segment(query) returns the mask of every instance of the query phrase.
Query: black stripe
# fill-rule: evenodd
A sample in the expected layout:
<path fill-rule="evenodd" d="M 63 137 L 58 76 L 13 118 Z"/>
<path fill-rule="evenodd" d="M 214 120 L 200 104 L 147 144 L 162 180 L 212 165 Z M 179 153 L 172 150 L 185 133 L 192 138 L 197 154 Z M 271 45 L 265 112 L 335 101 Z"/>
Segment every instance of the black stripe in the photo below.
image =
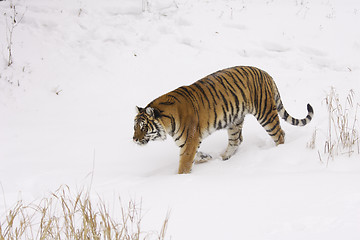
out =
<path fill-rule="evenodd" d="M 290 116 L 289 115 L 285 109 L 283 118 L 286 122 L 288 120 L 286 119 Z"/>
<path fill-rule="evenodd" d="M 161 117 L 169 118 L 171 122 L 171 133 L 173 133 L 169 135 L 173 135 L 175 131 L 176 126 L 175 124 L 175 120 L 173 116 L 165 115 L 161 115 Z"/>
<path fill-rule="evenodd" d="M 271 107 L 268 112 L 263 116 L 263 120 L 260 119 L 258 120 L 261 120 L 260 123 L 262 126 L 264 121 L 265 122 L 269 116 L 273 111 L 273 110 Z M 264 109 L 266 109 L 265 107 Z"/>
<path fill-rule="evenodd" d="M 313 109 L 311 105 L 309 104 L 307 104 L 307 109 L 309 113 L 313 113 Z"/>
<path fill-rule="evenodd" d="M 250 74 L 253 80 L 257 79 L 256 78 L 256 76 L 252 68 L 250 67 L 246 67 L 245 70 L 246 71 Z"/>
<path fill-rule="evenodd" d="M 264 115 L 266 110 L 266 106 L 268 105 L 268 96 L 272 94 L 270 93 L 269 89 L 269 85 L 268 87 L 269 82 L 267 78 L 262 74 L 261 70 L 257 69 L 256 68 L 256 72 L 259 79 L 260 82 L 261 80 L 261 85 L 260 104 L 258 112 L 259 114 L 259 119 L 262 119 Z M 264 103 L 263 100 L 264 96 L 265 98 Z M 261 109 L 263 109 L 262 112 L 261 111 L 260 113 Z M 273 96 L 269 97 L 272 98 L 273 98 Z"/>
<path fill-rule="evenodd" d="M 195 82 L 194 85 L 197 89 L 198 88 L 203 95 L 205 99 L 208 103 L 208 107 L 210 108 L 210 102 L 207 96 L 207 95 L 204 90 L 199 83 L 200 82 Z"/>
<path fill-rule="evenodd" d="M 223 86 L 224 90 L 226 90 L 226 86 L 223 81 L 223 76 L 221 75 L 218 75 L 214 76 L 217 81 Z"/>
<path fill-rule="evenodd" d="M 246 94 L 244 92 L 245 87 L 243 83 L 239 77 L 238 78 L 237 74 L 234 73 L 234 74 L 236 77 L 238 81 L 238 82 L 236 81 L 234 81 L 234 83 L 240 92 L 240 93 L 242 96 L 243 101 L 247 102 L 245 101 L 247 101 Z M 238 84 L 239 81 L 243 86 L 244 87 L 239 86 Z M 236 96 L 237 102 L 237 106 L 239 103 L 238 98 Z"/>
<path fill-rule="evenodd" d="M 192 89 L 191 87 L 182 86 L 184 87 L 180 87 L 179 89 L 185 91 L 185 92 L 188 96 L 187 99 L 190 100 L 191 105 L 192 103 L 193 110 L 197 117 L 198 118 L 199 118 L 198 111 L 196 106 L 199 106 L 199 104 L 196 97 L 195 97 L 191 91 L 189 91 L 189 89 L 193 90 Z"/>
<path fill-rule="evenodd" d="M 231 134 L 233 136 L 238 135 L 240 131 L 240 130 L 237 131 Z"/>
<path fill-rule="evenodd" d="M 245 76 L 239 71 L 240 70 L 236 68 L 234 69 L 236 72 L 237 73 L 242 77 L 238 79 L 244 80 L 248 78 L 249 77 L 245 75 Z M 242 84 L 245 89 L 245 83 L 244 85 L 243 81 L 240 81 Z"/>
<path fill-rule="evenodd" d="M 225 105 L 226 111 L 229 111 L 228 101 L 227 100 L 223 94 L 221 93 L 223 92 L 219 92 L 219 93 L 221 96 Z"/>
<path fill-rule="evenodd" d="M 213 127 L 216 128 L 218 127 L 216 127 L 217 119 L 217 115 L 216 108 L 214 105 L 214 120 Z"/>
<path fill-rule="evenodd" d="M 275 133 L 270 133 L 268 134 L 272 137 L 277 135 L 281 129 L 280 126 Z"/>
<path fill-rule="evenodd" d="M 224 113 L 223 119 L 226 125 L 227 125 L 227 110 L 226 112 L 224 108 L 222 105 L 223 115 Z"/>
<path fill-rule="evenodd" d="M 174 92 L 185 98 L 188 97 L 181 91 L 180 90 L 182 89 L 179 88 L 173 91 Z"/>
<path fill-rule="evenodd" d="M 174 103 L 175 102 L 170 102 L 166 101 L 168 102 L 164 102 L 158 103 L 161 105 L 173 105 Z"/>
<path fill-rule="evenodd" d="M 244 74 L 246 79 L 248 80 L 249 78 L 249 73 L 245 70 L 248 68 L 244 67 L 242 68 L 241 69 Z"/>
<path fill-rule="evenodd" d="M 256 114 L 258 114 L 261 108 L 262 100 L 262 94 L 263 86 L 261 82 L 261 80 L 257 74 L 257 73 L 254 68 L 251 68 L 250 66 L 249 70 L 252 74 L 254 79 L 253 80 L 255 88 L 254 92 L 255 94 L 255 100 Z"/>
<path fill-rule="evenodd" d="M 261 125 L 264 127 L 269 124 L 271 123 L 276 119 L 277 115 L 278 114 L 274 114 L 274 115 L 270 117 L 269 115 L 270 118 L 266 120 L 268 121 L 263 124 Z"/>
<path fill-rule="evenodd" d="M 220 99 L 220 98 L 216 90 L 215 84 L 214 84 L 212 80 L 208 79 L 207 79 L 206 83 L 210 86 L 218 99 Z"/>
<path fill-rule="evenodd" d="M 292 125 L 298 125 L 299 124 L 299 120 L 294 118 L 292 118 Z"/>
<path fill-rule="evenodd" d="M 263 118 L 265 114 L 268 101 L 268 93 L 269 92 L 265 91 L 265 100 L 262 112 L 260 114 L 260 109 L 259 111 L 260 115 L 259 113 L 259 119 L 263 119 Z M 271 109 L 270 109 L 271 111 L 273 110 Z"/>
<path fill-rule="evenodd" d="M 227 78 L 228 77 L 224 77 L 225 82 L 226 81 L 228 88 L 232 88 L 230 89 L 228 90 L 236 91 L 234 87 L 232 85 Z M 232 80 L 233 83 L 235 79 L 236 78 L 234 78 L 232 73 L 231 72 L 227 72 L 226 70 L 225 74 Z"/>
<path fill-rule="evenodd" d="M 281 135 L 279 135 L 279 137 L 276 141 L 275 139 L 275 143 L 278 143 L 280 139 Z"/>
<path fill-rule="evenodd" d="M 196 98 L 195 97 L 191 91 L 190 92 L 188 88 L 190 87 L 181 87 L 180 89 L 185 92 L 190 100 L 191 100 L 195 99 L 194 103 L 196 101 L 197 102 Z"/>
<path fill-rule="evenodd" d="M 180 102 L 178 98 L 173 95 L 169 94 L 168 96 L 171 98 L 173 98 L 179 102 Z"/>
<path fill-rule="evenodd" d="M 188 126 L 186 134 L 186 138 L 184 144 L 187 143 L 187 142 L 189 138 L 189 132 L 191 128 L 189 127 Z"/>
<path fill-rule="evenodd" d="M 230 102 L 229 100 L 231 112 L 231 116 L 235 116 L 234 115 L 234 108 L 231 100 Z M 231 119 L 231 117 L 230 118 L 230 122 L 232 122 Z"/>
<path fill-rule="evenodd" d="M 182 136 L 185 130 L 185 127 L 184 127 L 181 133 L 175 140 L 175 142 L 179 140 Z"/>
<path fill-rule="evenodd" d="M 217 129 L 216 127 L 217 130 L 222 129 L 222 124 L 220 120 L 218 123 Z"/>
<path fill-rule="evenodd" d="M 196 94 L 200 99 L 203 106 L 205 106 L 203 98 L 201 93 L 197 91 L 197 88 L 195 89 L 193 89 L 194 85 L 196 87 L 194 84 L 191 85 L 187 87 L 190 88 L 193 92 L 197 93 Z M 198 102 L 197 99 L 199 98 L 196 98 L 194 94 L 193 95 L 196 100 L 196 102 Z"/>
<path fill-rule="evenodd" d="M 208 90 L 210 94 L 212 97 L 213 103 L 216 103 L 215 97 L 210 88 L 208 85 L 204 84 L 204 85 Z M 211 108 L 210 104 L 210 100 L 209 103 L 209 108 Z"/>
<path fill-rule="evenodd" d="M 278 126 L 279 126 L 279 121 L 277 121 L 275 125 L 270 129 L 266 129 L 267 132 L 270 133 Z"/>
<path fill-rule="evenodd" d="M 247 67 L 243 69 L 245 74 L 248 78 L 248 86 L 250 90 L 250 94 L 251 102 L 256 111 L 257 111 L 257 105 L 258 107 L 257 98 L 257 91 L 256 82 L 254 76 L 250 70 L 249 67 Z M 250 84 L 250 79 L 253 79 L 252 84 Z"/>

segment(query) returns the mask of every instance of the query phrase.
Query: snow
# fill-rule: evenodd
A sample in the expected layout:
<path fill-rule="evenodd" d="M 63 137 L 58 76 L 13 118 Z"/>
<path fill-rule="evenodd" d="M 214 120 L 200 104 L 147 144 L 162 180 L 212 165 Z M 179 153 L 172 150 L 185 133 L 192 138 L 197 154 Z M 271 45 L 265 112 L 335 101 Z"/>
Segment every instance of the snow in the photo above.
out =
<path fill-rule="evenodd" d="M 328 116 L 324 99 L 333 85 L 344 102 L 350 89 L 356 90 L 355 102 L 360 103 L 360 28 L 360 3 L 354 0 L 340 1 L 272 1 L 262 0 L 246 1 L 224 0 L 205 1 L 199 0 L 124 0 L 120 1 L 70 0 L 12 0 L 18 13 L 17 19 L 23 18 L 14 29 L 12 46 L 14 63 L 7 67 L 8 29 L 12 12 L 9 1 L 1 1 L 0 42 L 0 160 L 0 217 L 18 198 L 29 202 L 42 199 L 63 184 L 78 190 L 91 184 L 92 193 L 110 203 L 118 196 L 122 198 L 141 198 L 146 214 L 144 219 L 147 229 L 159 229 L 166 212 L 170 209 L 171 213 L 167 236 L 175 239 L 360 239 L 360 167 L 359 154 L 340 155 L 329 161 L 323 151 L 328 125 Z M 300 128 L 281 122 L 286 134 L 286 144 L 277 147 L 252 116 L 246 118 L 243 131 L 244 141 L 236 155 L 227 161 L 221 161 L 219 155 L 227 145 L 226 131 L 215 132 L 202 143 L 201 150 L 214 156 L 215 160 L 194 166 L 190 175 L 176 175 L 179 151 L 170 136 L 164 142 L 152 142 L 142 148 L 132 142 L 135 106 L 144 106 L 157 97 L 180 86 L 189 84 L 215 71 L 237 65 L 252 65 L 263 69 L 273 76 L 281 94 L 285 107 L 292 116 L 300 118 L 306 116 L 306 103 L 314 106 L 315 116 L 310 125 Z M 315 129 L 317 133 L 315 150 L 306 147 Z"/>

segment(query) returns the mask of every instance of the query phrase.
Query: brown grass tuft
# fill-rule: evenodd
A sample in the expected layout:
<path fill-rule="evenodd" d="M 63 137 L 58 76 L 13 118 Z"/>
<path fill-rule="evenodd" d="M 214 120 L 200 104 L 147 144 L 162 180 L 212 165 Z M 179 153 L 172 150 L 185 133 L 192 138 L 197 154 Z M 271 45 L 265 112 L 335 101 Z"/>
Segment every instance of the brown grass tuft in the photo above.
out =
<path fill-rule="evenodd" d="M 38 203 L 25 204 L 19 200 L 11 209 L 6 212 L 4 219 L 0 219 L 0 239 L 8 240 L 19 239 L 89 239 L 99 240 L 102 239 L 129 240 L 152 239 L 164 240 L 169 219 L 169 213 L 167 214 L 162 226 L 160 232 L 148 231 L 141 230 L 142 212 L 142 203 L 131 199 L 125 207 L 119 198 L 120 207 L 120 211 L 118 219 L 114 218 L 105 203 L 99 198 L 99 203 L 94 203 L 87 192 L 81 191 L 76 194 L 72 194 L 68 186 L 62 186 L 48 197 L 43 199 Z"/>
<path fill-rule="evenodd" d="M 324 100 L 326 104 L 328 112 L 328 131 L 327 138 L 324 145 L 324 153 L 328 155 L 328 159 L 334 159 L 334 157 L 340 154 L 346 154 L 350 156 L 354 153 L 360 153 L 359 141 L 360 135 L 358 120 L 357 116 L 358 112 L 359 104 L 354 102 L 355 93 L 354 90 L 350 90 L 345 102 L 341 103 L 339 96 L 336 92 L 336 90 L 332 87 L 330 91 Z"/>

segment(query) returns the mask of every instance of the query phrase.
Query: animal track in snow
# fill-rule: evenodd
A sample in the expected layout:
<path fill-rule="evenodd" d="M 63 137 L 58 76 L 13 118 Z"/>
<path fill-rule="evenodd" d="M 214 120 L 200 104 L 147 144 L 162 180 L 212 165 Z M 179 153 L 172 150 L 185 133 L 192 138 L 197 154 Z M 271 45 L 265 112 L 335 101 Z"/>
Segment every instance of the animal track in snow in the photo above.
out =
<path fill-rule="evenodd" d="M 282 53 L 282 52 L 286 52 L 292 49 L 290 48 L 292 47 L 286 46 L 286 45 L 282 43 L 278 43 L 274 42 L 264 41 L 262 44 L 264 48 L 268 51 Z"/>

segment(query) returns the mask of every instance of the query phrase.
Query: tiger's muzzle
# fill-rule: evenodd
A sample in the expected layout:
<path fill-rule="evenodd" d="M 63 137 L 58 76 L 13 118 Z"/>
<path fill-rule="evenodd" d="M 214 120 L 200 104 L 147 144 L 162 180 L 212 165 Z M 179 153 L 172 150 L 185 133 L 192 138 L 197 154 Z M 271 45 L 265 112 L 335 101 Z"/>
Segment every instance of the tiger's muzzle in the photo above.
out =
<path fill-rule="evenodd" d="M 135 138 L 137 137 L 133 137 L 133 140 L 136 144 L 140 145 L 144 145 L 148 143 L 149 141 L 149 139 L 144 139 L 146 138 L 140 139 Z"/>

